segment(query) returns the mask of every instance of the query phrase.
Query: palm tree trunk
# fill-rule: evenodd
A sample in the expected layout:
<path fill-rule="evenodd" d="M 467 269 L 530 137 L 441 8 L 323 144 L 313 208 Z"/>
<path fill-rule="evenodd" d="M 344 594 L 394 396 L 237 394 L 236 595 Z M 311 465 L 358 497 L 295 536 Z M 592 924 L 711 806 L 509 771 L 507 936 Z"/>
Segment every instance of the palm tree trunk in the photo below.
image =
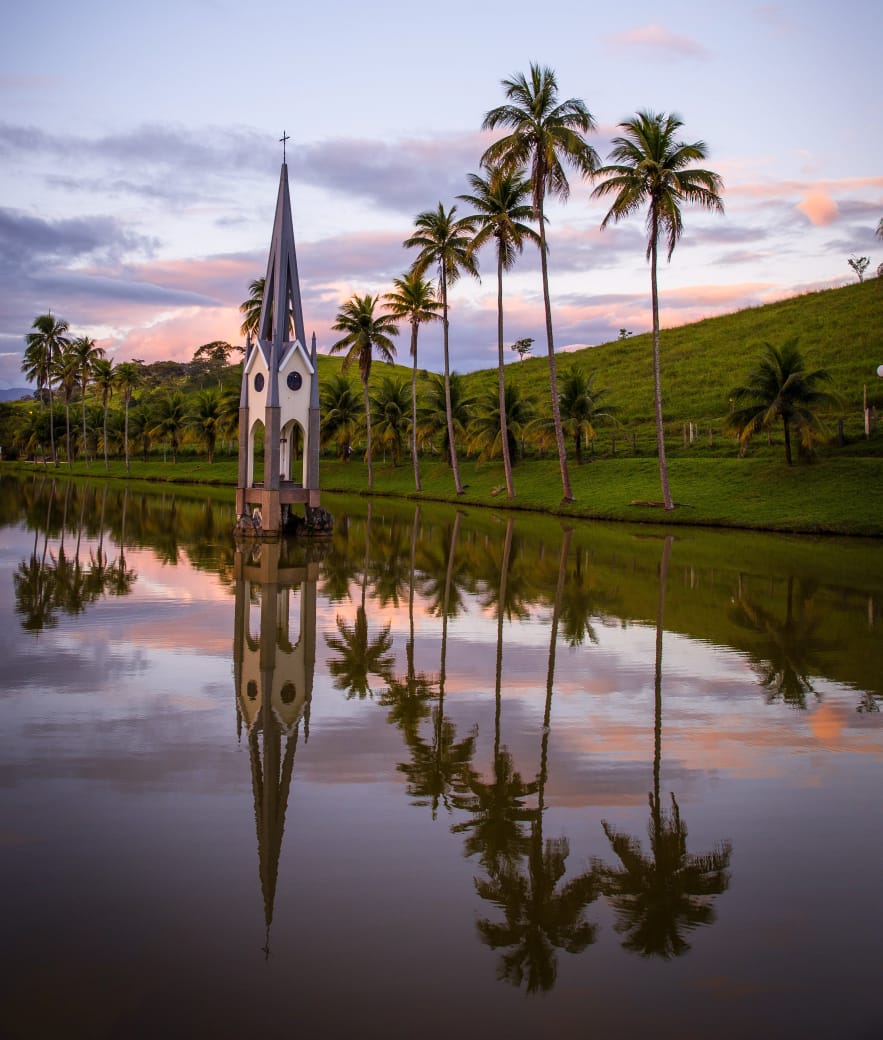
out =
<path fill-rule="evenodd" d="M 72 466 L 70 439 L 70 415 L 69 400 L 66 400 L 65 404 L 66 420 L 66 447 L 67 461 L 69 468 Z"/>
<path fill-rule="evenodd" d="M 785 454 L 787 465 L 792 466 L 792 454 L 791 447 L 790 426 L 787 417 L 783 417 L 784 440 L 785 446 Z"/>
<path fill-rule="evenodd" d="M 54 430 L 54 408 L 51 375 L 52 354 L 50 349 L 49 356 L 49 370 L 47 376 L 47 384 L 49 395 L 50 423 L 50 449 L 53 461 L 53 465 L 57 467 L 58 463 L 55 445 Z"/>
<path fill-rule="evenodd" d="M 107 436 L 107 421 L 108 409 L 106 392 L 103 401 L 103 430 L 104 452 L 105 469 L 107 473 L 109 468 L 108 459 Z"/>
<path fill-rule="evenodd" d="M 659 314 L 657 276 L 657 242 L 658 230 L 655 209 L 652 214 L 651 265 L 652 336 L 653 340 L 654 404 L 660 477 L 665 509 L 669 512 L 674 508 L 669 487 L 665 452 L 661 389 Z"/>
<path fill-rule="evenodd" d="M 503 458 L 508 499 L 515 498 L 515 491 L 509 447 L 506 410 L 504 368 L 504 347 L 503 338 L 504 334 L 503 317 L 503 260 L 502 253 L 498 244 L 498 375 L 500 420 Z"/>
<path fill-rule="evenodd" d="M 366 452 L 368 475 L 368 489 L 373 490 L 372 445 L 370 406 L 370 401 L 367 378 L 363 383 L 366 420 L 366 430 L 367 448 Z"/>
<path fill-rule="evenodd" d="M 550 389 L 553 419 L 560 466 L 564 502 L 574 501 L 569 478 L 565 445 L 561 421 L 556 372 L 553 337 L 551 306 L 549 289 L 546 239 L 542 199 L 540 199 L 538 210 L 542 281 L 544 298 L 550 381 Z"/>
<path fill-rule="evenodd" d="M 443 311 L 443 344 L 445 379 L 445 391 L 446 413 L 450 455 L 455 485 L 456 495 L 463 495 L 463 489 L 460 480 L 455 440 L 452 407 L 450 380 L 449 351 L 449 330 L 447 292 L 447 282 L 445 272 L 442 268 L 441 279 Z"/>
<path fill-rule="evenodd" d="M 85 384 L 82 388 L 83 399 L 82 400 L 82 414 L 83 436 L 83 449 L 87 469 L 89 465 L 89 461 L 87 440 L 86 419 L 85 399 L 86 389 Z"/>
<path fill-rule="evenodd" d="M 411 355 L 413 360 L 412 369 L 412 382 L 411 386 L 412 400 L 412 416 L 411 445 L 415 486 L 416 491 L 422 491 L 420 475 L 417 442 L 417 404 L 416 397 L 417 375 L 417 344 L 419 323 L 412 321 Z"/>
<path fill-rule="evenodd" d="M 128 422 L 129 412 L 129 398 L 127 395 L 125 403 L 124 443 L 125 451 L 125 461 L 127 475 L 130 471 L 129 454 Z"/>

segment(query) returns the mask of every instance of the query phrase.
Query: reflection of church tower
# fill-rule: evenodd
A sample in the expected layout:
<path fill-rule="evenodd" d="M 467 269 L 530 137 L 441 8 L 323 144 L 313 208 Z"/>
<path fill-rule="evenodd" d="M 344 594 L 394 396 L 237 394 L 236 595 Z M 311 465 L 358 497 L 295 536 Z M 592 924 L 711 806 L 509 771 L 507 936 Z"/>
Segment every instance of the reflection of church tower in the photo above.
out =
<path fill-rule="evenodd" d="M 268 941 L 274 906 L 277 875 L 293 766 L 302 722 L 306 741 L 309 735 L 309 713 L 316 653 L 316 588 L 319 563 L 303 561 L 305 547 L 278 541 L 237 547 L 234 560 L 235 594 L 234 669 L 237 703 L 237 723 L 246 727 L 252 773 L 260 875 Z M 300 616 L 295 642 L 291 637 L 292 597 L 300 587 Z M 291 551 L 300 551 L 299 563 L 285 558 Z"/>
<path fill-rule="evenodd" d="M 287 164 L 283 161 L 263 295 L 257 344 L 248 343 L 243 369 L 239 418 L 239 461 L 236 498 L 237 517 L 260 515 L 260 533 L 276 533 L 283 527 L 283 508 L 302 503 L 308 510 L 319 507 L 319 402 L 316 341 L 314 334 L 309 353 L 306 349 L 289 193 Z M 262 432 L 264 441 L 262 458 L 255 452 Z M 303 444 L 298 461 L 297 444 Z"/>

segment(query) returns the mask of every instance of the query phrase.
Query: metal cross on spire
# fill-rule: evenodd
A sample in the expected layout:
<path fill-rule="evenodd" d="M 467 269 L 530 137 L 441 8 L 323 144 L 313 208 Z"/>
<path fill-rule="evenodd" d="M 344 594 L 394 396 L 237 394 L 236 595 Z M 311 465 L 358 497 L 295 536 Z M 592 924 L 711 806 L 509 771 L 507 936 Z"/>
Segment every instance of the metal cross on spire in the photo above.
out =
<path fill-rule="evenodd" d="M 283 137 L 279 139 L 282 144 L 283 142 L 283 163 L 287 162 L 286 161 L 286 143 L 290 138 L 284 130 L 283 133 Z"/>

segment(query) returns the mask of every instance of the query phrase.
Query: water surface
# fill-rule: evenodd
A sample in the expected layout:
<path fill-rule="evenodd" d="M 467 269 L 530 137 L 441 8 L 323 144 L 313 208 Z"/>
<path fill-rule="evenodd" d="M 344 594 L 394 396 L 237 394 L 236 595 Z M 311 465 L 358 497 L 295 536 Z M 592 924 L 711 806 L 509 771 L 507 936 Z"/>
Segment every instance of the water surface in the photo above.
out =
<path fill-rule="evenodd" d="M 233 545 L 232 499 L 175 492 L 150 495 L 48 476 L 0 487 L 0 634 L 4 675 L 0 697 L 0 1015 L 3 1037 L 571 1036 L 868 1037 L 879 1035 L 879 943 L 883 865 L 879 801 L 883 742 L 883 544 L 561 522 L 545 518 L 326 497 L 337 524 L 330 544 Z"/>

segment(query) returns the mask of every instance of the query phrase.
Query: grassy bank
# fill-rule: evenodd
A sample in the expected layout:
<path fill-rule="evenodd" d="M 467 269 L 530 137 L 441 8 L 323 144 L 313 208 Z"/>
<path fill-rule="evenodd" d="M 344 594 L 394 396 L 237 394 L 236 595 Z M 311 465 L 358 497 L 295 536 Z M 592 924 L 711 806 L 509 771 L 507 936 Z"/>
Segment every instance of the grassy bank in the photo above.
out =
<path fill-rule="evenodd" d="M 670 459 L 671 486 L 677 507 L 671 515 L 651 503 L 660 499 L 657 462 L 652 458 L 606 458 L 580 466 L 572 465 L 570 473 L 576 502 L 563 507 L 560 502 L 560 479 L 557 459 L 529 461 L 515 467 L 517 499 L 507 500 L 501 464 L 465 461 L 460 464 L 466 494 L 457 499 L 448 467 L 438 461 L 422 465 L 423 492 L 415 494 L 410 465 L 396 467 L 375 463 L 375 494 L 428 501 L 447 501 L 496 509 L 528 510 L 553 515 L 632 522 L 718 526 L 775 531 L 842 534 L 883 537 L 883 457 L 831 457 L 817 464 L 788 467 L 775 457 L 742 459 L 679 457 Z M 234 487 L 236 479 L 236 459 L 224 459 L 211 464 L 191 459 L 172 462 L 133 460 L 128 477 L 123 462 L 112 462 L 106 474 L 103 462 L 57 467 L 58 476 Z M 361 462 L 321 461 L 321 483 L 324 491 L 365 494 L 367 484 L 366 466 Z M 3 471 L 34 472 L 35 464 L 3 462 Z"/>

